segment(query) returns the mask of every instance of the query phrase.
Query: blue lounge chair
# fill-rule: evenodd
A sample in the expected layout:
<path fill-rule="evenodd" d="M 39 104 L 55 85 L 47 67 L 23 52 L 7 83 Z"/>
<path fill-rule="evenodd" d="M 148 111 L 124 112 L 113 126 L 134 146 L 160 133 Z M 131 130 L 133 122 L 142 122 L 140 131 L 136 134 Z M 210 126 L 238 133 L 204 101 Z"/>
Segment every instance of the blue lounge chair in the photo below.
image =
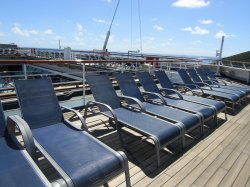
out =
<path fill-rule="evenodd" d="M 89 109 L 94 106 L 98 106 L 102 114 L 106 116 L 110 119 L 114 121 L 119 138 L 122 145 L 124 145 L 124 141 L 122 137 L 121 131 L 124 126 L 137 132 L 143 135 L 148 139 L 153 141 L 155 146 L 157 161 L 158 166 L 160 166 L 160 158 L 159 151 L 165 147 L 179 138 L 182 138 L 183 135 L 179 127 L 180 125 L 164 121 L 165 120 L 155 118 L 143 112 L 145 111 L 143 104 L 138 100 L 134 98 L 123 96 L 118 97 L 107 75 L 88 75 L 86 79 L 90 87 L 92 93 L 94 97 L 95 101 L 91 101 L 87 103 L 86 108 Z M 139 111 L 126 108 L 121 105 L 121 98 L 131 100 L 137 104 Z"/>
<path fill-rule="evenodd" d="M 127 159 L 123 152 L 116 152 L 90 135 L 87 131 L 87 127 L 81 114 L 74 110 L 63 107 L 65 109 L 74 112 L 79 118 L 82 123 L 82 128 L 79 129 L 72 125 L 69 121 L 64 119 L 63 115 L 54 91 L 51 81 L 48 79 L 40 79 L 36 80 L 15 80 L 15 87 L 22 115 L 24 119 L 30 127 L 36 146 L 41 152 L 57 170 L 67 184 L 67 186 L 96 186 L 106 184 L 112 178 L 125 171 L 127 187 L 130 186 L 130 182 Z"/>
<path fill-rule="evenodd" d="M 191 91 L 191 93 L 194 95 L 188 95 L 182 94 L 176 90 L 173 84 L 165 72 L 166 71 L 154 71 L 155 75 L 159 81 L 160 84 L 162 88 L 160 89 L 165 92 L 165 94 L 178 98 L 178 94 L 182 96 L 184 100 L 192 102 L 209 106 L 215 107 L 216 109 L 217 114 L 221 112 L 223 112 L 225 113 L 225 117 L 227 120 L 226 111 L 226 106 L 224 102 L 210 99 L 205 98 L 196 96 L 196 94 L 195 93 Z"/>
<path fill-rule="evenodd" d="M 149 98 L 154 99 L 159 99 L 159 97 L 163 98 L 165 105 L 192 112 L 194 112 L 200 115 L 204 123 L 210 120 L 210 119 L 214 119 L 217 124 L 217 118 L 216 109 L 213 107 L 205 106 L 207 105 L 198 104 L 183 100 L 182 96 L 180 94 L 178 99 L 175 99 L 167 96 L 161 97 L 163 96 L 161 92 L 154 81 L 151 76 L 148 72 L 138 72 L 137 75 L 141 84 L 145 91 L 150 92 L 148 93 Z M 156 93 L 153 96 L 152 93 Z"/>
<path fill-rule="evenodd" d="M 204 81 L 207 82 L 218 85 L 222 87 L 224 87 L 235 90 L 242 90 L 246 92 L 248 95 L 250 92 L 250 87 L 246 85 L 235 84 L 235 83 L 223 81 L 216 79 L 216 78 L 213 73 L 209 70 L 206 70 L 209 68 L 205 68 L 205 69 L 200 67 L 196 69 L 199 74 Z"/>
<path fill-rule="evenodd" d="M 182 133 L 187 133 L 198 127 L 201 129 L 201 133 L 203 133 L 203 125 L 201 121 L 201 119 L 199 115 L 190 113 L 170 107 L 161 104 L 157 104 L 146 102 L 146 101 L 143 97 L 143 96 L 138 87 L 131 74 L 126 72 L 126 73 L 119 74 L 115 74 L 116 79 L 123 95 L 133 97 L 137 99 L 141 102 L 143 103 L 146 112 L 150 114 L 161 118 L 167 120 L 180 123 L 182 124 L 181 128 L 182 128 L 184 132 Z M 127 102 L 131 104 L 133 106 L 134 103 L 131 103 L 129 99 Z"/>
<path fill-rule="evenodd" d="M 244 98 L 246 95 L 247 94 L 241 91 L 229 90 L 224 88 L 218 87 L 213 87 L 210 85 L 202 81 L 202 80 L 199 76 L 195 70 L 196 69 L 187 69 L 187 71 L 190 76 L 193 80 L 195 84 L 196 84 L 202 88 L 207 90 L 212 89 L 212 90 L 220 92 L 225 93 L 233 94 L 239 97 L 241 98 L 239 99 L 244 99 Z"/>
<path fill-rule="evenodd" d="M 214 81 L 215 82 L 216 82 L 221 85 L 232 86 L 242 88 L 244 88 L 248 90 L 250 89 L 250 86 L 242 84 L 237 82 L 229 81 L 219 78 L 216 77 L 212 71 L 208 68 L 203 68 L 203 69 L 206 73 L 210 80 Z"/>
<path fill-rule="evenodd" d="M 213 81 L 209 79 L 205 71 L 201 68 L 195 68 L 196 71 L 199 76 L 202 80 L 204 82 L 208 84 L 213 87 L 218 88 L 222 88 L 227 90 L 231 90 L 243 92 L 245 95 L 246 97 L 250 92 L 250 90 L 248 89 L 242 88 L 231 86 L 218 84 L 218 83 Z"/>
<path fill-rule="evenodd" d="M 178 73 L 183 82 L 183 84 L 179 84 L 182 86 L 188 89 L 189 90 L 193 91 L 193 92 L 201 94 L 203 96 L 213 96 L 213 97 L 221 100 L 227 103 L 227 107 L 229 107 L 228 103 L 229 105 L 230 103 L 233 113 L 235 110 L 235 105 L 240 103 L 240 97 L 234 94 L 230 94 L 216 91 L 212 90 L 213 89 L 207 90 L 203 89 L 193 82 L 193 80 L 191 79 L 186 71 L 187 70 L 182 69 L 178 69 Z"/>
<path fill-rule="evenodd" d="M 15 186 L 24 187 L 31 187 L 35 186 L 40 187 L 52 186 L 35 163 L 31 157 L 32 153 L 34 157 L 34 153 L 28 152 L 14 139 L 12 139 L 10 134 L 8 133 L 3 112 L 2 105 L 0 101 L 0 186 L 17 187 Z M 17 124 L 11 119 L 13 118 L 8 118 L 8 128 L 15 127 L 11 124 L 19 125 L 19 128 L 22 134 L 24 139 L 25 147 L 29 147 L 33 141 L 30 142 L 28 136 L 24 136 L 28 134 L 26 130 L 25 126 L 21 126 L 19 123 Z M 26 149 L 29 150 L 31 149 Z"/>

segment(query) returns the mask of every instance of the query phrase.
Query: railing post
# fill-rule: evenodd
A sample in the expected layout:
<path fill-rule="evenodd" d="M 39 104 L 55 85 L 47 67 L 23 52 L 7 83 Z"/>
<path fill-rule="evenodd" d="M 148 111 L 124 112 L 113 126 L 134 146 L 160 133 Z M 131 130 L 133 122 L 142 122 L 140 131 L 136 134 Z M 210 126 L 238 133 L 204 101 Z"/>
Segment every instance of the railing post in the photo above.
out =
<path fill-rule="evenodd" d="M 122 64 L 121 71 L 123 74 L 124 72 L 124 63 L 122 61 L 122 63 L 121 66 Z"/>
<path fill-rule="evenodd" d="M 86 102 L 85 101 L 86 94 L 85 93 L 85 84 L 86 80 L 85 75 L 86 77 L 85 70 L 85 63 L 83 63 L 82 68 L 82 72 L 83 80 L 82 78 L 83 86 L 83 104 L 84 106 Z"/>
<path fill-rule="evenodd" d="M 26 64 L 23 64 L 23 67 L 24 77 L 26 81 L 28 77 L 27 76 L 27 68 Z"/>

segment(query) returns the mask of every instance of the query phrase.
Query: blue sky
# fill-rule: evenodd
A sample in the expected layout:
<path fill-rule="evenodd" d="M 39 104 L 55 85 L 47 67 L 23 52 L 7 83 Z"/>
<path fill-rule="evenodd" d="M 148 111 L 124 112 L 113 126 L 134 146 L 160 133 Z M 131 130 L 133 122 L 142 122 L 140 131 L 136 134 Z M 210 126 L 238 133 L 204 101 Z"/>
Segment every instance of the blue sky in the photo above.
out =
<path fill-rule="evenodd" d="M 249 9 L 250 5 L 250 0 L 140 0 L 142 32 L 142 51 L 145 53 L 157 53 L 166 54 L 189 55 L 215 56 L 215 51 L 220 48 L 220 42 L 222 34 L 226 36 L 223 56 L 226 56 L 250 50 L 250 13 Z M 70 46 L 71 48 L 84 50 L 101 49 L 117 2 L 117 0 L 47 0 L 40 1 L 26 0 L 1 1 L 0 14 L 0 43 L 15 43 L 22 47 L 35 47 L 58 48 L 58 40 L 61 40 L 62 47 Z M 124 51 L 140 49 L 140 37 L 138 9 L 138 0 L 121 0 L 118 10 L 111 32 L 111 36 L 107 48 L 111 51 Z"/>

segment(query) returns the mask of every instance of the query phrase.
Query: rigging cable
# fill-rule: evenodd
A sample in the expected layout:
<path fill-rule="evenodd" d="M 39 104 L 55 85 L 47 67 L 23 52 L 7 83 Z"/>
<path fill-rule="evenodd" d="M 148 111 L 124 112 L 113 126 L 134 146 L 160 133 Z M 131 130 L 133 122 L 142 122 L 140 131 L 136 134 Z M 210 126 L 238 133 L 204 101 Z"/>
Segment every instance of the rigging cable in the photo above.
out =
<path fill-rule="evenodd" d="M 130 25 L 131 23 L 130 34 L 130 43 L 131 41 L 130 45 L 130 49 L 131 51 L 133 46 L 132 41 L 133 37 L 132 36 L 133 32 L 133 28 L 131 27 L 133 27 L 132 23 L 133 17 L 133 12 L 132 11 L 133 7 L 132 0 L 131 0 L 130 4 L 131 2 L 130 6 L 131 4 L 130 10 L 131 8 L 131 12 L 129 13 L 131 13 L 130 18 L 130 23 L 131 21 Z"/>
<path fill-rule="evenodd" d="M 138 0 L 138 9 L 139 23 L 140 39 L 140 49 L 142 55 L 142 35 L 141 22 L 141 11 L 140 0 Z"/>

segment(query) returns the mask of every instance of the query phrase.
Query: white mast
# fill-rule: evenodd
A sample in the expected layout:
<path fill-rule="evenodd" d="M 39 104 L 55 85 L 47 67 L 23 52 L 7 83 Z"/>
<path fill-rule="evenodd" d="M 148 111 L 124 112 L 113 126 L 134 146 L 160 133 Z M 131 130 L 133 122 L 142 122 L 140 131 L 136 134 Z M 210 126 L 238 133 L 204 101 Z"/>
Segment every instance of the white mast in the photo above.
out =
<path fill-rule="evenodd" d="M 120 1 L 121 0 L 118 0 L 116 8 L 111 22 L 109 29 L 107 33 L 103 47 L 103 52 L 105 52 L 107 47 L 108 42 L 110 34 L 110 33 L 114 19 L 119 5 Z"/>
<path fill-rule="evenodd" d="M 220 65 L 222 65 L 222 55 L 224 44 L 224 40 L 225 36 L 222 36 L 221 44 L 220 51 L 218 54 L 218 50 L 216 56 L 220 57 L 219 58 L 217 66 L 217 70 L 216 73 L 218 76 L 220 73 L 219 74 Z"/>

